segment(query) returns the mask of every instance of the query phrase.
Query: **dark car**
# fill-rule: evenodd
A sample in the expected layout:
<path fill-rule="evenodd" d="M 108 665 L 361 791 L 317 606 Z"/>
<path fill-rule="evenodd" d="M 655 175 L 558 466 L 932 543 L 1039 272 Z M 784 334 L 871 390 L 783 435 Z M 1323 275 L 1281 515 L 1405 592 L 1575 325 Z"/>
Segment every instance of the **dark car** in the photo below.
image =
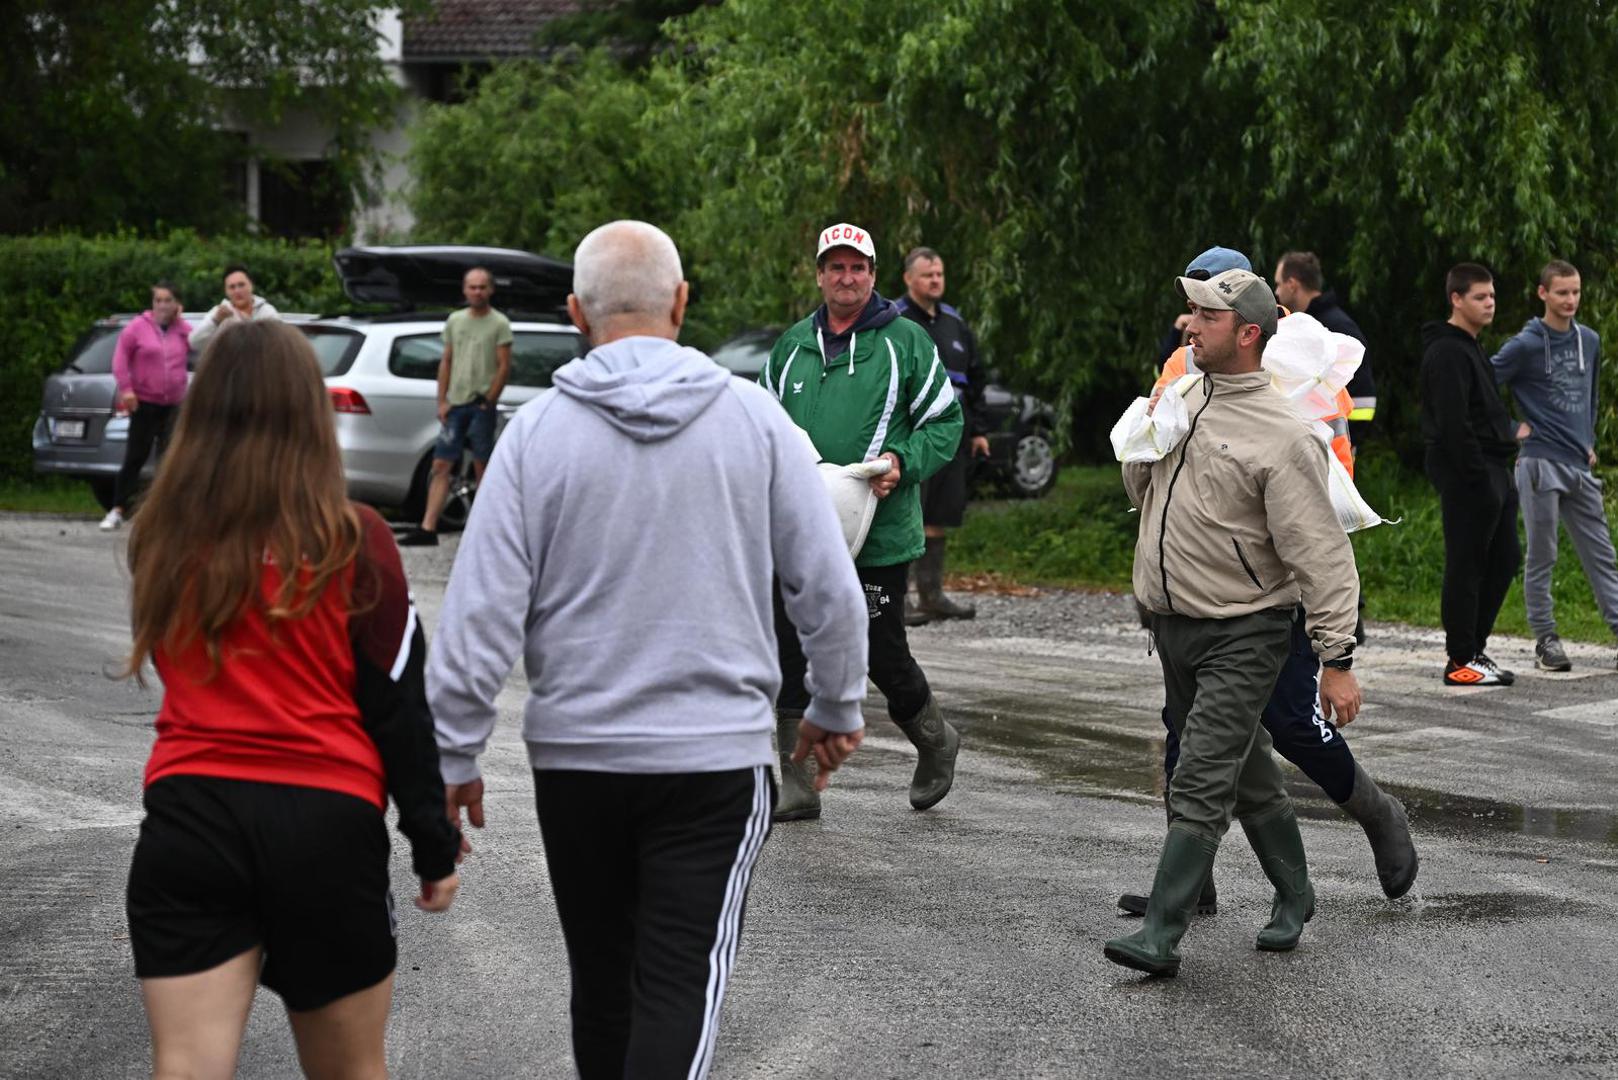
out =
<path fill-rule="evenodd" d="M 1055 410 L 1035 397 L 1008 389 L 992 381 L 984 391 L 983 412 L 989 431 L 990 455 L 978 462 L 973 478 L 975 486 L 992 485 L 1019 497 L 1036 498 L 1044 495 L 1055 485 L 1058 469 L 1054 450 Z M 712 352 L 712 359 L 738 375 L 756 380 L 781 332 L 772 330 L 752 330 L 736 335 Z"/>

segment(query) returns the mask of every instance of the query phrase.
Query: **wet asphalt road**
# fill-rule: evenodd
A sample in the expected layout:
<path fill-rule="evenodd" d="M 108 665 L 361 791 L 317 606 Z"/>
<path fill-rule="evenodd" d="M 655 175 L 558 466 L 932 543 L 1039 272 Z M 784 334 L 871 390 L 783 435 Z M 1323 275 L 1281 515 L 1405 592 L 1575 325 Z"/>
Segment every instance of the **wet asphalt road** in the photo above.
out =
<path fill-rule="evenodd" d="M 913 644 L 965 744 L 956 791 L 933 812 L 913 814 L 904 799 L 912 752 L 870 699 L 871 737 L 834 786 L 822 821 L 778 826 L 759 865 L 713 1077 L 1434 1076 L 1618 1076 L 1618 793 L 1618 681 L 1611 647 L 1576 647 L 1572 676 L 1535 675 L 1527 642 L 1498 640 L 1491 652 L 1522 676 L 1515 689 L 1447 690 L 1440 686 L 1438 634 L 1375 624 L 1360 665 L 1369 706 L 1347 734 L 1362 763 L 1410 806 L 1424 867 L 1412 897 L 1391 904 L 1379 895 L 1363 835 L 1293 772 L 1320 910 L 1293 955 L 1257 954 L 1252 937 L 1268 914 L 1268 891 L 1237 828 L 1219 859 L 1220 914 L 1192 927 L 1179 979 L 1149 982 L 1102 960 L 1100 942 L 1133 926 L 1113 909 L 1116 894 L 1148 885 L 1164 826 L 1156 793 L 1161 693 L 1156 665 L 1123 597 L 1055 594 L 1032 598 L 982 598 L 979 622 L 918 630 Z M 132 1077 L 145 1075 L 147 1046 L 121 900 L 157 693 L 105 677 L 127 645 L 121 542 L 82 520 L 0 518 L 0 1077 Z M 388 1048 L 395 1077 L 569 1076 L 565 971 L 515 719 L 521 687 L 513 678 L 501 701 L 506 720 L 486 760 L 491 824 L 465 868 L 461 899 L 446 917 L 401 908 L 401 960 Z M 242 1053 L 241 1077 L 293 1076 L 293 1049 L 277 1000 L 261 991 Z M 405 554 L 430 628 L 454 546 Z M 401 840 L 393 869 L 401 898 L 413 887 Z"/>

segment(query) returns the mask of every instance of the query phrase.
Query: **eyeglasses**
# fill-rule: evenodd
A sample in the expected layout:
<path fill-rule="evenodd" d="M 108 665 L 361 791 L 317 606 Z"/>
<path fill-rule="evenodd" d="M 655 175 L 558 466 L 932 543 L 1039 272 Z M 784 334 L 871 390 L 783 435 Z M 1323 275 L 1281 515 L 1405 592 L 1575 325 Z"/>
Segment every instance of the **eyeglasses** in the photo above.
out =
<path fill-rule="evenodd" d="M 1208 269 L 1197 267 L 1187 272 L 1184 276 L 1193 280 L 1202 281 L 1210 280 L 1212 275 Z"/>

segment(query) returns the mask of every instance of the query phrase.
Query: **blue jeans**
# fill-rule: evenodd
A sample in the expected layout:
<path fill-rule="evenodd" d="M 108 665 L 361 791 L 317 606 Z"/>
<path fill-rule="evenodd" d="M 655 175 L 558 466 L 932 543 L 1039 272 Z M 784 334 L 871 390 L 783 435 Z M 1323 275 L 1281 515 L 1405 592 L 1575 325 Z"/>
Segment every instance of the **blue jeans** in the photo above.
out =
<path fill-rule="evenodd" d="M 469 447 L 475 461 L 486 463 L 491 456 L 495 438 L 495 424 L 497 411 L 494 405 L 474 402 L 450 407 L 433 450 L 434 460 L 459 460 L 464 445 Z"/>

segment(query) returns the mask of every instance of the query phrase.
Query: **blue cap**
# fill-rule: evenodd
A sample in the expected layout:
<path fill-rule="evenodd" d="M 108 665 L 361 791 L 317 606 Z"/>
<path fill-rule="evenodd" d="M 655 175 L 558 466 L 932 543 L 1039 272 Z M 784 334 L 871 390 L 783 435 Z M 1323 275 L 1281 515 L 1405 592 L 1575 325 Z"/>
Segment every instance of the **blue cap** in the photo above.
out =
<path fill-rule="evenodd" d="M 1240 252 L 1226 247 L 1214 246 L 1199 254 L 1187 265 L 1185 273 L 1189 277 L 1195 270 L 1203 270 L 1211 277 L 1232 269 L 1237 269 L 1252 272 L 1252 265 L 1246 256 Z"/>

